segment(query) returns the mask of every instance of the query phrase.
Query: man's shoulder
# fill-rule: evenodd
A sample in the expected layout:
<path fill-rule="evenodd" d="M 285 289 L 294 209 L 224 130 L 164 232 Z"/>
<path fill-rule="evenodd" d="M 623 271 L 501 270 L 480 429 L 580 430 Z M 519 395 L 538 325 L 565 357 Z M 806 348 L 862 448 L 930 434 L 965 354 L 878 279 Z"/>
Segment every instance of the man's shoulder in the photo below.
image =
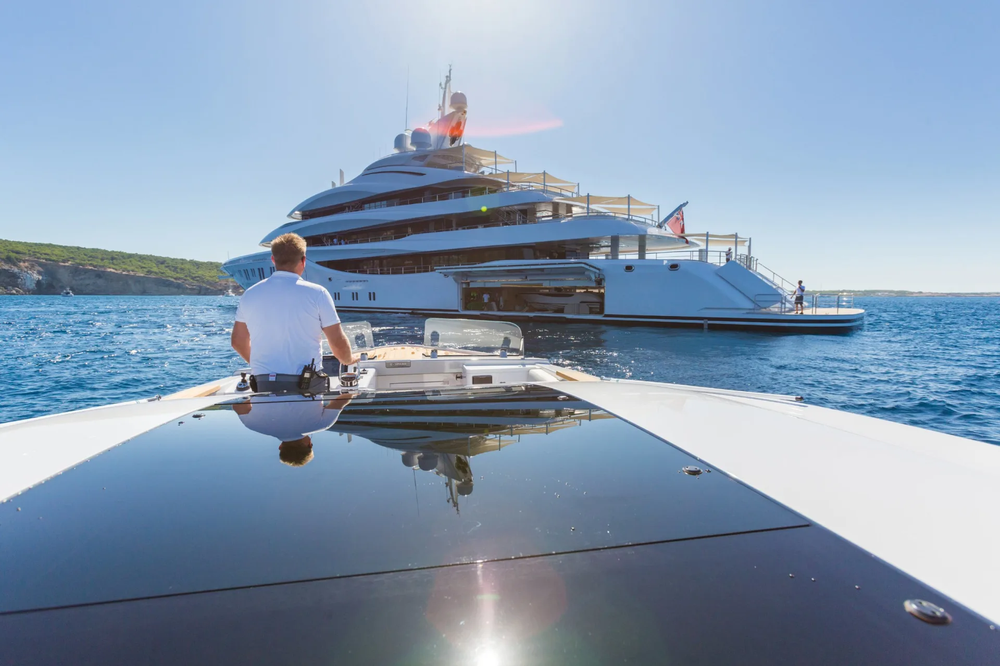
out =
<path fill-rule="evenodd" d="M 303 292 L 309 291 L 313 296 L 320 297 L 325 296 L 328 292 L 322 285 L 307 281 L 304 279 L 300 278 L 295 284 L 296 289 L 304 290 Z"/>
<path fill-rule="evenodd" d="M 241 297 L 241 302 L 246 301 L 254 300 L 263 296 L 266 292 L 270 290 L 269 282 L 269 278 L 265 278 L 246 289 Z"/>
<path fill-rule="evenodd" d="M 322 286 L 305 280 L 300 277 L 296 280 L 286 279 L 274 279 L 270 277 L 253 285 L 246 290 L 241 299 L 248 301 L 254 301 L 262 298 L 267 299 L 276 298 L 285 299 L 289 298 L 313 301 L 324 296 L 329 292 Z"/>

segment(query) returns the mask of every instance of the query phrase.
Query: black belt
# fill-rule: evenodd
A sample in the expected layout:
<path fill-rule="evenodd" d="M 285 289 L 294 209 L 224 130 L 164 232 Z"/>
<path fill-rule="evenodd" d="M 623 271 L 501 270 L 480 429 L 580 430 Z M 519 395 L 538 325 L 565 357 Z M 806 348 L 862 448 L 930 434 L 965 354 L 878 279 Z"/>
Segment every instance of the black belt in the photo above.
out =
<path fill-rule="evenodd" d="M 250 389 L 255 392 L 274 393 L 299 393 L 320 394 L 329 391 L 328 376 L 314 376 L 307 390 L 303 390 L 299 388 L 300 375 L 276 373 L 272 374 L 250 375 Z"/>

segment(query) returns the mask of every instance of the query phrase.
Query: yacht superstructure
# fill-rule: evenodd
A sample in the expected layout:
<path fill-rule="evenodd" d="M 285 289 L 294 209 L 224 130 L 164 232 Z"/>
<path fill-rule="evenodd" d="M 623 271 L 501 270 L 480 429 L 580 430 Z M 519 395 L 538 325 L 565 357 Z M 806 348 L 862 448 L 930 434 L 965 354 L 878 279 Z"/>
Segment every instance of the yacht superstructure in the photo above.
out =
<path fill-rule="evenodd" d="M 262 238 L 264 248 L 281 233 L 294 232 L 305 238 L 309 246 L 305 278 L 327 288 L 340 310 L 527 320 L 559 320 L 758 329 L 841 331 L 861 326 L 864 314 L 844 295 L 808 296 L 804 314 L 794 314 L 790 294 L 795 287 L 759 264 L 746 237 L 683 233 L 683 206 L 661 219 L 658 207 L 629 196 L 612 197 L 582 194 L 578 184 L 541 172 L 518 172 L 516 162 L 493 151 L 477 148 L 463 141 L 468 105 L 465 94 L 451 91 L 450 72 L 443 87 L 439 117 L 426 126 L 396 136 L 395 153 L 377 160 L 352 179 L 304 200 L 287 216 L 291 219 Z M 245 289 L 274 272 L 268 251 L 230 259 L 222 268 Z"/>

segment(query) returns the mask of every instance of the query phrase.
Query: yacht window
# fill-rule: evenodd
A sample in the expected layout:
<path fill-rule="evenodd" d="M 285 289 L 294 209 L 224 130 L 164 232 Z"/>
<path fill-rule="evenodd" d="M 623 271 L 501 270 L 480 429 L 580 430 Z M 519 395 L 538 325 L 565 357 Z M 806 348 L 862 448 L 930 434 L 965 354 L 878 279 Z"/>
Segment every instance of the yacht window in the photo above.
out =
<path fill-rule="evenodd" d="M 668 267 L 670 271 L 676 271 L 680 268 L 679 264 L 675 263 L 671 263 Z"/>
<path fill-rule="evenodd" d="M 625 272 L 630 272 L 634 271 L 634 266 L 632 265 L 626 265 L 624 268 Z"/>

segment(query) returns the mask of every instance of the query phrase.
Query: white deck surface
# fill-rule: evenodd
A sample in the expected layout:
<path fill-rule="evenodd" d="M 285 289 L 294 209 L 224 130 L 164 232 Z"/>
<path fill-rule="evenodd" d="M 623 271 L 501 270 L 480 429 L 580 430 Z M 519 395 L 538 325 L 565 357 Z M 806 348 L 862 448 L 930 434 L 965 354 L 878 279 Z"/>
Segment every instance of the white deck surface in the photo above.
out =
<path fill-rule="evenodd" d="M 558 389 L 616 414 L 740 480 L 993 621 L 1000 620 L 1000 461 L 1000 447 L 895 423 L 760 395 L 642 382 L 561 382 Z"/>
<path fill-rule="evenodd" d="M 219 397 L 178 400 L 137 401 L 0 424 L 0 500 L 4 500 L 46 480 L 59 473 L 164 423 L 219 401 Z"/>

